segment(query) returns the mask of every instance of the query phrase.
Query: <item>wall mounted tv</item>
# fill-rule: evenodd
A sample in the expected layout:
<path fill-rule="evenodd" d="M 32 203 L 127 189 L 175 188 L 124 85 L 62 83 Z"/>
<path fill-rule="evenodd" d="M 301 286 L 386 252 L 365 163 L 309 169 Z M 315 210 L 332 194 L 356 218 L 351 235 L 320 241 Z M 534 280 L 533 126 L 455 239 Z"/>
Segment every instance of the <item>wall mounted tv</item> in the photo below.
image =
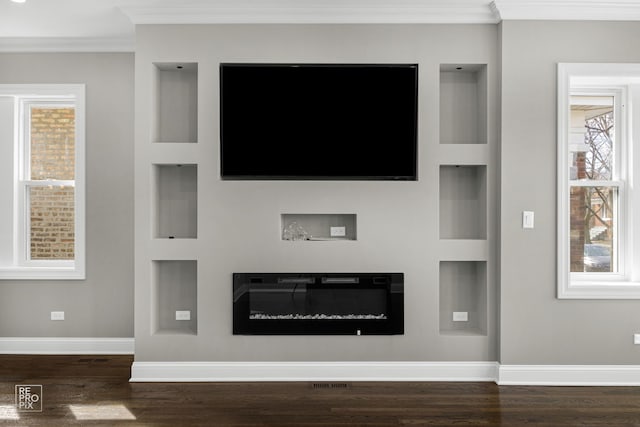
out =
<path fill-rule="evenodd" d="M 278 64 L 222 63 L 220 67 L 221 163 L 221 179 L 244 180 L 417 180 L 417 64 Z"/>

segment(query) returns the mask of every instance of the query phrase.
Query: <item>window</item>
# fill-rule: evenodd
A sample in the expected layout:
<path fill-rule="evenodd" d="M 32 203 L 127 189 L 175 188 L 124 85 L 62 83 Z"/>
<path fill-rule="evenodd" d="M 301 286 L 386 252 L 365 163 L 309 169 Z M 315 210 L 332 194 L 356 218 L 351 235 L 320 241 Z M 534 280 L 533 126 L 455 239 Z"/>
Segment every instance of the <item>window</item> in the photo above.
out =
<path fill-rule="evenodd" d="M 625 127 L 625 121 L 622 113 L 624 92 L 620 90 L 604 89 L 572 88 L 570 96 L 569 166 L 569 259 L 570 271 L 575 279 L 580 279 L 579 273 L 599 273 L 581 276 L 590 279 L 600 277 L 606 278 L 605 274 L 619 274 L 623 272 L 620 241 L 620 234 L 624 235 L 625 227 L 625 218 L 619 216 L 621 206 L 625 205 L 625 190 L 626 177 L 621 170 L 620 152 L 625 145 L 623 138 L 624 133 L 618 130 Z"/>
<path fill-rule="evenodd" d="M 640 65 L 628 64 L 559 64 L 558 71 L 558 298 L 640 298 L 640 264 L 637 259 L 640 249 L 640 220 L 634 218 L 633 212 L 639 212 L 638 193 L 633 192 L 640 181 L 633 173 L 634 169 L 640 169 L 639 155 L 632 150 L 632 136 L 640 131 L 639 112 L 632 114 L 632 104 L 640 105 Z"/>
<path fill-rule="evenodd" d="M 0 85 L 0 154 L 0 183 L 0 234 L 14 238 L 0 240 L 0 279 L 85 279 L 84 243 L 84 85 Z"/>

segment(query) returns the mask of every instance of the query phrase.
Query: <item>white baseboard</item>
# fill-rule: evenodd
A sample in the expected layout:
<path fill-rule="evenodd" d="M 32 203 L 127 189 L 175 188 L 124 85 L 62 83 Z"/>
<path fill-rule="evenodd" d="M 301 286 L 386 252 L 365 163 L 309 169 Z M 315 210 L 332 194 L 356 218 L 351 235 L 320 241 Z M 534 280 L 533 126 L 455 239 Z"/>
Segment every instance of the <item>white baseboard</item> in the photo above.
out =
<path fill-rule="evenodd" d="M 132 364 L 132 382 L 201 382 L 288 381 L 464 381 L 495 382 L 500 385 L 583 386 L 640 386 L 640 365 L 501 365 L 496 362 L 143 362 L 137 361 Z"/>
<path fill-rule="evenodd" d="M 640 386 L 640 365 L 501 365 L 496 362 L 145 362 L 137 361 L 132 364 L 132 382 L 199 382 L 270 381 L 460 381 L 495 382 L 500 385 L 581 386 Z M 97 355 L 134 354 L 134 338 L 17 338 L 0 338 L 0 354 L 68 355 L 77 354 Z"/>
<path fill-rule="evenodd" d="M 209 382 L 258 381 L 496 381 L 498 366 L 497 362 L 133 362 L 131 382 Z"/>
<path fill-rule="evenodd" d="M 497 385 L 524 385 L 559 386 L 640 386 L 640 365 L 500 365 L 498 371 Z"/>
<path fill-rule="evenodd" d="M 30 338 L 14 337 L 8 338 L 0 338 L 0 354 L 16 354 L 53 355 L 58 354 L 62 355 L 69 354 L 102 354 L 106 355 L 125 354 L 134 354 L 134 338 L 52 338 L 42 337 Z"/>

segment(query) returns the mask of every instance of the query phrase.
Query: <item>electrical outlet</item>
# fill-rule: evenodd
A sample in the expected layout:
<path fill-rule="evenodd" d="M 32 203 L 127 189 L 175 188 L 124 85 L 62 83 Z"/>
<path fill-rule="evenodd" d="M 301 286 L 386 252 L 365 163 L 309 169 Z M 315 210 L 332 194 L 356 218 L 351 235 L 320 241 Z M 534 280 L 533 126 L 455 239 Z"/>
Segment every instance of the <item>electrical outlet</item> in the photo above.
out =
<path fill-rule="evenodd" d="M 467 322 L 468 320 L 468 312 L 453 312 L 453 321 L 456 322 Z"/>
<path fill-rule="evenodd" d="M 346 227 L 344 226 L 340 226 L 336 227 L 330 227 L 330 236 L 333 237 L 342 237 L 346 236 Z"/>
<path fill-rule="evenodd" d="M 634 344 L 636 345 L 640 345 L 640 334 L 634 334 Z"/>
<path fill-rule="evenodd" d="M 175 319 L 179 321 L 187 321 L 191 320 L 190 311 L 188 310 L 184 310 L 182 311 L 178 310 L 175 315 Z"/>
<path fill-rule="evenodd" d="M 61 321 L 65 320 L 65 315 L 64 311 L 52 311 L 51 313 L 51 317 L 50 317 L 52 321 Z"/>

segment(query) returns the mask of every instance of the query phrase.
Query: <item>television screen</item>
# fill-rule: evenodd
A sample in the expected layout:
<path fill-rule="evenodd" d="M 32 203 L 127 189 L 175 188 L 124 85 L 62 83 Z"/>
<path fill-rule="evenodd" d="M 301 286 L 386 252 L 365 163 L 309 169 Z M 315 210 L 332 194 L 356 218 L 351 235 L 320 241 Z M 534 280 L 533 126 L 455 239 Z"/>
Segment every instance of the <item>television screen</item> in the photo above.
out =
<path fill-rule="evenodd" d="M 220 64 L 221 174 L 224 179 L 392 180 L 417 180 L 417 64 Z"/>

